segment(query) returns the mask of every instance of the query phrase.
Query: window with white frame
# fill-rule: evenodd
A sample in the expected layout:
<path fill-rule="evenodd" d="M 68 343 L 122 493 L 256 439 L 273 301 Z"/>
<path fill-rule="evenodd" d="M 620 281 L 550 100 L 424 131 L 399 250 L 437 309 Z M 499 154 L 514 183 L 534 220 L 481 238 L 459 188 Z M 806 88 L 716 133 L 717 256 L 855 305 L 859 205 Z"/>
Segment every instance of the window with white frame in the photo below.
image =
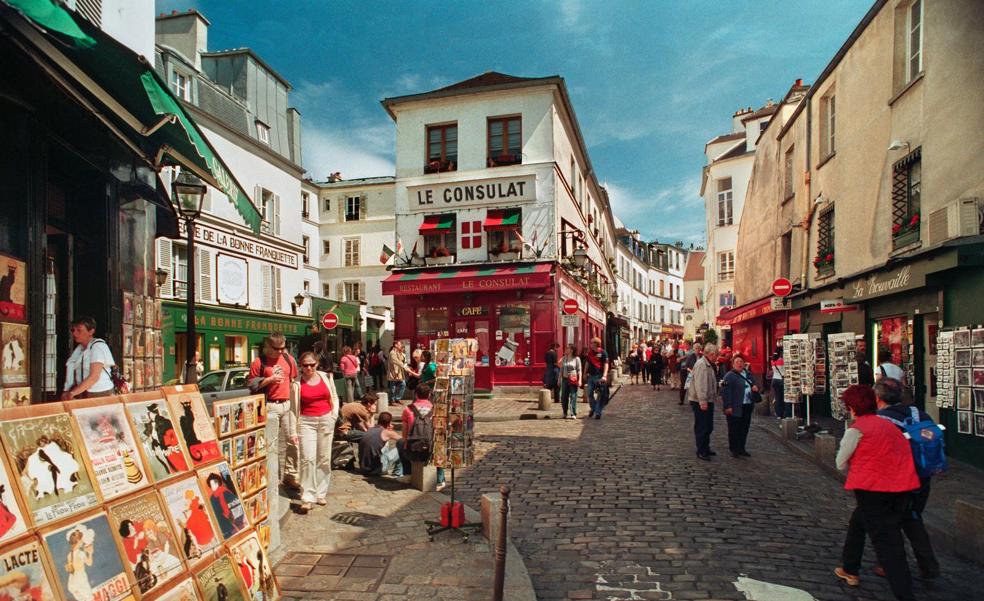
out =
<path fill-rule="evenodd" d="M 331 201 L 330 197 L 325 197 L 323 200 L 323 208 L 324 212 L 326 215 L 330 213 L 331 207 Z"/>
<path fill-rule="evenodd" d="M 823 159 L 832 155 L 836 150 L 835 136 L 836 132 L 836 99 L 833 91 L 829 91 L 820 101 L 820 112 L 821 158 Z"/>
<path fill-rule="evenodd" d="M 922 40 L 923 4 L 922 0 L 914 0 L 908 9 L 907 32 L 907 81 L 911 81 L 922 72 Z"/>
<path fill-rule="evenodd" d="M 360 281 L 347 281 L 343 283 L 344 299 L 338 299 L 351 302 L 365 302 L 365 284 Z"/>
<path fill-rule="evenodd" d="M 356 267 L 360 265 L 360 244 L 361 242 L 359 238 L 346 238 L 344 241 L 344 258 L 343 267 Z"/>
<path fill-rule="evenodd" d="M 309 236 L 304 235 L 306 236 L 302 236 L 302 246 L 304 247 L 303 262 L 307 265 L 310 261 L 310 240 Z"/>
<path fill-rule="evenodd" d="M 281 231 L 280 208 L 280 197 L 271 191 L 261 187 L 257 186 L 255 195 L 260 201 L 260 209 L 263 219 L 261 225 L 261 231 L 266 234 L 276 235 L 280 235 Z"/>
<path fill-rule="evenodd" d="M 718 253 L 718 280 L 721 281 L 734 279 L 735 271 L 734 251 L 726 251 Z"/>
<path fill-rule="evenodd" d="M 282 269 L 271 265 L 261 265 L 262 303 L 262 309 L 273 311 L 281 311 L 282 284 Z"/>
<path fill-rule="evenodd" d="M 177 71 L 172 71 L 172 88 L 176 96 L 181 99 L 187 101 L 191 101 L 190 86 L 190 80 L 187 76 Z"/>
<path fill-rule="evenodd" d="M 255 126 L 256 124 L 257 139 L 261 142 L 268 145 L 270 144 L 270 127 L 267 125 L 257 120 Z"/>
<path fill-rule="evenodd" d="M 362 200 L 360 196 L 346 196 L 345 217 L 345 221 L 359 221 L 362 217 Z"/>
<path fill-rule="evenodd" d="M 733 224 L 733 201 L 732 178 L 728 177 L 717 180 L 718 226 L 725 226 Z"/>
<path fill-rule="evenodd" d="M 301 198 L 302 202 L 302 218 L 307 218 L 310 214 L 310 195 L 306 192 L 302 192 Z"/>

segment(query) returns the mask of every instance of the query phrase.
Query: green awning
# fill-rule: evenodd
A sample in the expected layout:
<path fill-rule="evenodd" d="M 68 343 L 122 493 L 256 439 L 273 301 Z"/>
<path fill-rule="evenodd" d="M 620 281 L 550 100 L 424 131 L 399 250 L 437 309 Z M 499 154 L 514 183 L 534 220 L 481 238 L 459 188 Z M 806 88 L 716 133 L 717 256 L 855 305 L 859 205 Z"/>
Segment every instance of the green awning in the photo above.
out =
<path fill-rule="evenodd" d="M 423 222 L 419 228 L 419 233 L 423 235 L 450 233 L 454 225 L 454 214 L 448 213 L 449 214 L 426 215 Z"/>
<path fill-rule="evenodd" d="M 521 209 L 517 208 L 510 208 L 508 209 L 497 209 L 489 210 L 483 226 L 486 231 L 519 229 L 521 214 Z"/>
<path fill-rule="evenodd" d="M 262 217 L 246 193 L 200 130 L 145 57 L 140 56 L 84 19 L 50 0 L 0 0 L 4 4 L 18 11 L 25 19 L 1 10 L 0 17 L 9 22 L 40 55 L 58 69 L 42 65 L 51 77 L 58 79 L 60 83 L 70 82 L 105 106 L 99 117 L 123 128 L 131 146 L 137 146 L 154 167 L 179 166 L 192 171 L 210 185 L 224 193 L 254 233 L 259 233 Z"/>

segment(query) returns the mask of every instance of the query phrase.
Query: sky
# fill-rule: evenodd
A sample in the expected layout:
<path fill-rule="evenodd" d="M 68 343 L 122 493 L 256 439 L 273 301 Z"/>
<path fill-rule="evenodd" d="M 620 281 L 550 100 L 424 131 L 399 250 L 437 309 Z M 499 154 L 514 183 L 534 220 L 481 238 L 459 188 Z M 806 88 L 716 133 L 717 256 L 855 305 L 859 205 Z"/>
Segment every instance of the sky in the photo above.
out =
<path fill-rule="evenodd" d="M 210 20 L 209 51 L 249 46 L 293 85 L 288 102 L 302 113 L 302 164 L 316 180 L 340 170 L 345 179 L 394 174 L 395 125 L 378 102 L 386 97 L 429 91 L 491 70 L 524 77 L 564 76 L 597 177 L 608 190 L 616 216 L 648 241 L 704 243 L 703 203 L 699 193 L 704 144 L 716 135 L 730 132 L 732 114 L 741 107 L 759 108 L 770 98 L 778 102 L 797 78 L 812 83 L 871 6 L 868 0 L 621 0 L 373 1 L 156 0 L 157 12 L 195 8 Z"/>

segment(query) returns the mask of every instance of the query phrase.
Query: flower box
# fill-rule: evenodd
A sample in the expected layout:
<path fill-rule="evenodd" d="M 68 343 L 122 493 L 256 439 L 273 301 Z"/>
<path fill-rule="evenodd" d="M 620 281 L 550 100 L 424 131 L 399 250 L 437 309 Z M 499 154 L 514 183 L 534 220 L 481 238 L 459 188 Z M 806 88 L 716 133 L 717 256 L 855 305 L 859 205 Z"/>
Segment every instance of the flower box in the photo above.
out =
<path fill-rule="evenodd" d="M 454 254 L 445 256 L 425 257 L 425 264 L 429 266 L 436 265 L 446 265 L 455 263 L 456 256 Z"/>
<path fill-rule="evenodd" d="M 497 261 L 513 261 L 518 260 L 522 258 L 522 252 L 517 250 L 515 251 L 510 251 L 494 253 L 490 253 L 490 260 Z"/>
<path fill-rule="evenodd" d="M 919 241 L 920 239 L 919 227 L 916 227 L 911 229 L 905 230 L 893 236 L 893 249 L 896 249 L 904 247 Z"/>

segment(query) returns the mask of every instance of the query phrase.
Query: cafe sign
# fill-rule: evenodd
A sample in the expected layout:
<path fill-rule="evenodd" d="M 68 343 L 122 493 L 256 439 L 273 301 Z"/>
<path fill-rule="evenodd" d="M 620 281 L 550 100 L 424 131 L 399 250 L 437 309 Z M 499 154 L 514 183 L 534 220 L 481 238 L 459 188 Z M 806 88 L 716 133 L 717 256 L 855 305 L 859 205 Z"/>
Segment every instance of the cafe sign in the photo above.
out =
<path fill-rule="evenodd" d="M 293 269 L 299 268 L 298 252 L 280 249 L 251 237 L 243 236 L 206 225 L 196 223 L 194 226 L 196 242 L 250 259 L 255 259 Z M 179 220 L 179 233 L 183 238 L 186 234 L 185 223 Z"/>
<path fill-rule="evenodd" d="M 860 278 L 848 284 L 845 290 L 845 301 L 855 302 L 920 287 L 925 283 L 925 273 L 913 274 L 912 266 L 907 265 L 884 274 L 874 274 L 865 278 Z"/>
<path fill-rule="evenodd" d="M 531 201 L 536 199 L 536 175 L 451 182 L 421 186 L 412 186 L 407 188 L 410 211 L 431 211 L 448 208 L 465 208 L 489 205 L 501 205 L 519 201 Z"/>

